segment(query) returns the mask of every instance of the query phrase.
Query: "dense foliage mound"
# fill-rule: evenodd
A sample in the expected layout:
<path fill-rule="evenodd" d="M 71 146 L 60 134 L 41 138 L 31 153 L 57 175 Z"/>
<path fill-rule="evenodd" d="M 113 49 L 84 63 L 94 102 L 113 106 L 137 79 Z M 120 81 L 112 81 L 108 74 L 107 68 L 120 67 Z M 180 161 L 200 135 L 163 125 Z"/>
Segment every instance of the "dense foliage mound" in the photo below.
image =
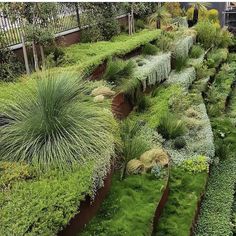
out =
<path fill-rule="evenodd" d="M 81 163 L 90 159 L 100 160 L 102 155 L 106 160 L 113 151 L 113 146 L 114 140 L 112 131 L 116 125 L 111 113 L 102 107 L 99 109 L 85 94 L 84 84 L 79 83 L 75 76 L 70 79 L 70 75 L 60 75 L 53 77 L 48 74 L 45 78 L 38 79 L 34 87 L 30 87 L 22 93 L 17 93 L 18 100 L 13 103 L 8 105 L 3 115 L 4 119 L 4 124 L 0 130 L 0 143 L 1 147 L 0 154 L 1 159 L 13 161 L 19 161 L 19 160 L 38 165 L 44 169 L 53 166 L 64 168 L 71 166 L 76 163 Z"/>

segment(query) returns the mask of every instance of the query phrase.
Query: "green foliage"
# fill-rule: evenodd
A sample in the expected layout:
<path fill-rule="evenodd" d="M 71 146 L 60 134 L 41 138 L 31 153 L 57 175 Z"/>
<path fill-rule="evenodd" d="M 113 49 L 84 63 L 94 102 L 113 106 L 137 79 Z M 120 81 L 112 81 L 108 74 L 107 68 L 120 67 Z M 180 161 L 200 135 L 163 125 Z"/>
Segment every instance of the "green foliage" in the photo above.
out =
<path fill-rule="evenodd" d="M 141 95 L 137 97 L 137 102 L 136 104 L 137 108 L 137 112 L 145 112 L 150 106 L 150 101 L 148 97 L 144 95 Z"/>
<path fill-rule="evenodd" d="M 115 82 L 119 83 L 123 78 L 127 78 L 131 76 L 133 73 L 135 65 L 134 64 L 132 61 L 124 61 L 120 59 L 118 59 L 112 60 L 111 58 L 109 59 L 108 60 L 106 70 L 103 76 L 103 80 L 104 79 L 111 82 Z"/>
<path fill-rule="evenodd" d="M 203 61 L 205 62 L 194 65 L 195 70 L 196 72 L 196 76 L 197 80 L 200 80 L 206 78 L 210 76 L 213 76 L 215 73 L 215 68 L 208 68 L 208 66 L 206 64 L 209 62 L 207 61 Z"/>
<path fill-rule="evenodd" d="M 222 47 L 227 47 L 232 44 L 232 34 L 231 34 L 225 29 L 221 29 L 220 26 L 209 21 L 200 21 L 196 26 L 197 36 L 197 40 L 202 44 L 205 49 L 207 49 L 213 46 Z"/>
<path fill-rule="evenodd" d="M 196 44 L 197 45 L 193 45 L 190 51 L 190 56 L 189 54 L 190 58 L 199 58 L 204 52 L 204 50 L 200 45 Z"/>
<path fill-rule="evenodd" d="M 166 204 L 158 225 L 157 224 L 156 236 L 174 236 L 178 235 L 185 236 L 189 236 L 190 229 L 192 225 L 193 219 L 194 219 L 198 201 L 200 197 L 204 190 L 207 178 L 207 172 L 193 174 L 193 173 L 183 171 L 182 168 L 171 168 L 170 189 L 170 193 Z"/>
<path fill-rule="evenodd" d="M 158 48 L 154 45 L 150 43 L 147 43 L 147 45 L 146 43 L 142 49 L 142 54 L 147 55 L 156 55 L 158 51 Z"/>
<path fill-rule="evenodd" d="M 8 188 L 15 182 L 21 180 L 30 178 L 32 174 L 32 171 L 29 165 L 23 163 L 15 162 L 2 162 L 1 160 L 0 165 L 0 189 L 4 189 Z"/>
<path fill-rule="evenodd" d="M 0 32 L 0 81 L 9 82 L 10 82 L 14 81 L 19 74 L 23 71 L 22 66 L 22 65 L 16 58 L 16 57 L 12 51 L 8 48 L 7 49 L 6 43 L 3 37 Z"/>
<path fill-rule="evenodd" d="M 137 21 L 135 21 L 135 28 L 136 30 L 140 30 L 145 29 L 145 24 L 143 20 L 141 19 L 137 19 Z"/>
<path fill-rule="evenodd" d="M 226 61 L 228 56 L 228 50 L 225 48 L 220 49 L 222 48 L 218 49 L 214 49 L 209 52 L 207 56 L 207 64 L 209 68 L 217 68 L 221 63 Z"/>
<path fill-rule="evenodd" d="M 18 91 L 17 96 L 17 101 L 13 104 L 9 104 L 4 113 L 7 124 L 1 127 L 0 132 L 0 143 L 1 145 L 0 156 L 2 160 L 12 160 L 17 161 L 19 160 L 38 165 L 42 169 L 53 167 L 66 169 L 74 164 L 81 163 L 88 160 L 95 159 L 99 162 L 103 156 L 109 163 L 109 158 L 104 154 L 104 150 L 108 151 L 109 148 L 112 153 L 114 139 L 112 134 L 115 126 L 115 122 L 110 111 L 103 109 L 98 109 L 97 105 L 87 98 L 84 94 L 86 84 L 79 83 L 76 76 L 69 74 L 62 74 L 54 77 L 49 74 L 43 74 L 44 78 L 38 78 L 37 82 L 34 87 L 28 87 L 24 92 Z"/>
<path fill-rule="evenodd" d="M 170 33 L 166 32 L 162 32 L 162 33 L 158 39 L 156 41 L 156 45 L 160 50 L 165 52 L 170 51 L 172 45 L 173 39 L 172 35 Z"/>
<path fill-rule="evenodd" d="M 179 55 L 176 55 L 175 58 L 175 69 L 178 73 L 179 72 L 184 69 L 184 68 L 187 64 L 187 58 L 184 57 Z"/>
<path fill-rule="evenodd" d="M 190 158 L 186 160 L 184 160 L 181 166 L 182 166 L 182 168 L 188 171 L 195 173 L 199 173 L 208 171 L 209 164 L 208 163 L 208 158 L 205 156 L 198 156 L 196 157 Z"/>
<path fill-rule="evenodd" d="M 12 184 L 11 188 L 5 191 L 0 191 L 0 205 L 1 209 L 0 214 L 1 219 L 0 226 L 0 235 L 28 235 L 32 236 L 43 235 L 54 235 L 69 223 L 69 221 L 77 212 L 81 201 L 84 200 L 87 194 L 92 195 L 93 179 L 93 172 L 94 170 L 88 162 L 86 165 L 64 174 L 57 171 L 48 173 L 40 178 L 26 181 L 20 180 Z M 12 166 L 14 168 L 8 173 L 11 173 L 17 169 Z"/>
<path fill-rule="evenodd" d="M 162 195 L 165 184 L 165 180 L 161 179 L 159 180 L 150 174 L 146 174 L 142 175 L 131 175 L 122 181 L 121 182 L 118 175 L 113 176 L 112 186 L 109 194 L 103 203 L 98 213 L 85 228 L 81 235 L 84 236 L 98 235 L 102 236 L 113 235 L 119 236 L 128 235 L 150 235 L 152 230 L 151 224 L 152 224 L 154 214 L 159 201 Z"/>
<path fill-rule="evenodd" d="M 143 132 L 144 128 L 141 126 L 139 122 L 133 122 L 127 119 L 121 123 L 121 132 L 122 152 L 123 161 L 122 167 L 123 165 L 121 176 L 123 178 L 126 171 L 126 164 L 127 164 L 129 160 L 133 159 L 138 158 L 146 151 L 152 148 L 152 137 L 149 136 L 149 138 L 145 137 L 145 133 Z"/>
<path fill-rule="evenodd" d="M 209 235 L 213 235 L 217 236 L 226 235 L 231 235 L 231 227 L 230 223 L 231 213 L 231 209 L 233 201 L 234 189 L 235 180 L 236 172 L 235 174 L 236 167 L 235 156 L 234 156 L 221 161 L 219 165 L 213 166 L 211 173 L 211 177 L 209 179 L 204 200 L 202 204 L 200 215 L 196 229 L 196 236 Z"/>
<path fill-rule="evenodd" d="M 66 57 L 70 63 L 66 68 L 60 68 L 64 70 L 71 71 L 84 72 L 88 73 L 89 72 L 105 60 L 112 56 L 122 56 L 143 45 L 147 43 L 156 39 L 159 35 L 160 31 L 155 30 L 149 31 L 151 30 L 144 30 L 131 36 L 127 35 L 120 35 L 112 39 L 112 41 L 104 41 L 93 43 L 80 44 L 76 44 L 66 48 L 65 53 L 66 53 Z M 56 72 L 60 71 L 57 67 Z"/>
<path fill-rule="evenodd" d="M 184 134 L 185 130 L 185 126 L 183 122 L 184 121 L 179 120 L 176 116 L 171 114 L 172 113 L 165 113 L 167 114 L 162 114 L 157 130 L 164 138 L 169 139 L 173 139 Z"/>

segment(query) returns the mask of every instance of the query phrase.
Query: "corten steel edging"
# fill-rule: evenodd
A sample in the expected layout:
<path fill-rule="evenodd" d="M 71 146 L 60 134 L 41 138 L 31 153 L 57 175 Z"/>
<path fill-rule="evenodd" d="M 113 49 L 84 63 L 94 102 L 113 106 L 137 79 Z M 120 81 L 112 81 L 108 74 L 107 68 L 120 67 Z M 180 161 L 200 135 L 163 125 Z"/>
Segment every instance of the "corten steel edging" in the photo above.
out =
<path fill-rule="evenodd" d="M 114 170 L 114 166 L 113 164 L 110 171 L 107 175 L 104 181 L 104 186 L 101 188 L 97 190 L 94 200 L 91 199 L 91 197 L 87 196 L 85 200 L 81 202 L 79 209 L 79 213 L 78 213 L 71 219 L 66 227 L 56 235 L 59 236 L 75 236 L 79 234 L 84 228 L 94 216 L 95 216 L 99 209 L 102 203 L 109 191 L 111 186 L 112 181 L 112 177 Z"/>
<path fill-rule="evenodd" d="M 168 167 L 168 173 L 167 182 L 161 198 L 158 204 L 154 215 L 153 222 L 152 232 L 151 235 L 154 236 L 156 235 L 157 231 L 157 227 L 163 211 L 166 203 L 168 200 L 170 189 L 170 169 L 171 167 L 169 162 Z"/>

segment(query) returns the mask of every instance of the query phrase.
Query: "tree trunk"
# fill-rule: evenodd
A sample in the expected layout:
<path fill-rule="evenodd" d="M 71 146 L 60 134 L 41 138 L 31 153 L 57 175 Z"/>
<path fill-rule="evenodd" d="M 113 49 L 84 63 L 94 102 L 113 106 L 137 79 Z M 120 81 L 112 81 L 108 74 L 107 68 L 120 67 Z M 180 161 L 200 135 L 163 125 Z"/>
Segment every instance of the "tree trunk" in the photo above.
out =
<path fill-rule="evenodd" d="M 39 69 L 38 61 L 38 57 L 36 47 L 34 40 L 32 43 L 33 54 L 34 60 L 35 70 L 38 71 Z"/>
<path fill-rule="evenodd" d="M 197 24 L 198 20 L 199 10 L 198 12 L 198 7 L 195 6 L 194 8 L 193 17 L 193 25 Z"/>
<path fill-rule="evenodd" d="M 24 59 L 25 64 L 26 72 L 29 76 L 30 73 L 29 64 L 28 59 L 27 52 L 25 44 L 24 37 L 21 32 L 22 31 L 19 31 L 20 33 L 22 44 L 23 53 Z"/>
<path fill-rule="evenodd" d="M 42 61 L 43 68 L 45 65 L 45 57 L 44 50 L 42 45 L 38 46 L 40 47 L 40 50 Z"/>
<path fill-rule="evenodd" d="M 157 29 L 161 29 L 161 23 L 159 19 L 157 19 L 156 22 L 156 27 Z"/>

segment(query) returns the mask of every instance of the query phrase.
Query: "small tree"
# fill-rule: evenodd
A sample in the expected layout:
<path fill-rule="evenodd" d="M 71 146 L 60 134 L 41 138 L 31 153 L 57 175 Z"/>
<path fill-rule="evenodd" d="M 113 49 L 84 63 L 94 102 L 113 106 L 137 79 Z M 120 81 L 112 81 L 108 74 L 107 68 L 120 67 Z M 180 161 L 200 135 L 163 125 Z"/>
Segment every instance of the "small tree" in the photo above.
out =
<path fill-rule="evenodd" d="M 166 6 L 161 6 L 159 3 L 158 5 L 155 12 L 149 17 L 149 20 L 150 24 L 154 22 L 156 22 L 156 28 L 159 29 L 161 28 L 161 23 L 166 21 L 170 16 L 170 15 L 167 11 L 165 7 Z"/>

